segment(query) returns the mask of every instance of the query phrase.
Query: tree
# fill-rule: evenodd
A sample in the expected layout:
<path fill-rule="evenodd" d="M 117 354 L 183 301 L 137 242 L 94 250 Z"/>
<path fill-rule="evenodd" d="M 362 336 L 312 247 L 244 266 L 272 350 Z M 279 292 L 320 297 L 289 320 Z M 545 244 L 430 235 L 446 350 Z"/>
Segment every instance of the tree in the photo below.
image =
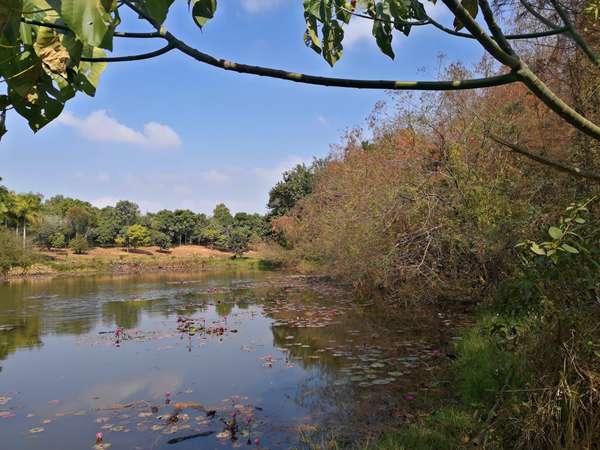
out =
<path fill-rule="evenodd" d="M 17 218 L 18 223 L 20 222 L 22 229 L 22 244 L 25 248 L 27 236 L 27 225 L 34 223 L 39 219 L 40 215 L 42 196 L 39 194 L 28 193 L 26 194 L 20 194 L 16 196 L 14 207 L 15 214 Z"/>
<path fill-rule="evenodd" d="M 166 251 L 170 249 L 171 247 L 171 239 L 166 234 L 159 231 L 152 231 L 152 243 L 157 246 L 158 246 L 160 250 Z"/>
<path fill-rule="evenodd" d="M 136 224 L 129 226 L 126 230 L 126 238 L 129 245 L 134 248 L 143 247 L 148 246 L 152 244 L 152 237 L 149 229 L 142 225 Z"/>
<path fill-rule="evenodd" d="M 136 203 L 129 201 L 118 201 L 114 208 L 114 219 L 120 227 L 128 227 L 137 223 L 139 219 L 140 213 L 139 207 Z"/>
<path fill-rule="evenodd" d="M 71 234 L 77 236 L 82 235 L 86 236 L 93 221 L 93 213 L 82 205 L 74 205 L 67 210 L 65 214 L 66 222 L 70 230 Z"/>
<path fill-rule="evenodd" d="M 0 75 L 7 82 L 8 92 L 0 97 L 0 132 L 4 133 L 5 113 L 12 108 L 27 120 L 32 130 L 37 131 L 59 115 L 67 101 L 80 91 L 93 96 L 101 74 L 108 62 L 125 62 L 152 58 L 177 50 L 200 63 L 229 71 L 271 77 L 299 83 L 350 88 L 401 90 L 460 90 L 492 87 L 519 82 L 570 125 L 596 141 L 600 140 L 600 127 L 573 108 L 544 82 L 526 62 L 513 41 L 553 37 L 570 40 L 595 69 L 600 68 L 600 60 L 588 42 L 583 14 L 589 14 L 589 21 L 598 16 L 598 4 L 592 2 L 586 11 L 582 2 L 567 6 L 564 0 L 543 0 L 532 6 L 527 0 L 498 3 L 495 13 L 487 0 L 441 0 L 454 17 L 453 29 L 445 26 L 428 15 L 423 4 L 417 0 L 353 0 L 349 2 L 334 0 L 304 0 L 305 25 L 304 42 L 333 66 L 343 55 L 344 26 L 358 18 L 372 20 L 372 33 L 381 51 L 391 58 L 395 57 L 392 47 L 393 31 L 397 30 L 408 36 L 413 27 L 430 27 L 456 38 L 473 40 L 504 70 L 483 78 L 436 81 L 367 80 L 315 76 L 291 71 L 238 63 L 215 57 L 190 46 L 162 27 L 174 0 L 124 0 L 120 2 L 95 2 L 84 0 L 86 8 L 65 8 L 62 3 L 43 0 L 10 0 L 10 7 L 2 10 Z M 166 44 L 157 50 L 132 56 L 106 57 L 106 50 L 112 51 L 114 40 L 123 38 L 162 39 Z M 218 0 L 189 0 L 191 16 L 201 29 L 215 16 Z M 121 30 L 121 8 L 131 11 L 155 31 L 131 33 Z M 524 14 L 528 14 L 536 29 L 531 32 L 508 34 L 498 22 L 499 16 L 508 24 Z M 513 151 L 555 168 L 561 168 L 560 164 L 534 154 L 518 145 L 497 137 L 490 131 L 490 137 Z M 568 166 L 561 169 L 575 175 L 600 180 L 600 175 L 583 172 Z M 484 26 L 475 20 L 481 10 Z"/>
<path fill-rule="evenodd" d="M 245 227 L 229 227 L 226 232 L 226 240 L 225 249 L 233 253 L 234 254 L 234 258 L 239 257 L 249 250 L 249 244 L 251 236 L 251 233 L 249 229 Z"/>
<path fill-rule="evenodd" d="M 34 240 L 36 244 L 47 249 L 58 248 L 54 243 L 58 235 L 62 236 L 64 242 L 65 224 L 63 218 L 55 215 L 44 215 L 38 227 L 35 229 L 35 236 Z"/>
<path fill-rule="evenodd" d="M 222 226 L 228 226 L 233 222 L 233 218 L 229 209 L 225 204 L 221 203 L 216 205 L 213 211 L 213 218 L 215 222 Z"/>
<path fill-rule="evenodd" d="M 178 239 L 179 245 L 183 244 L 190 243 L 193 232 L 196 226 L 197 221 L 197 217 L 195 213 L 189 210 L 175 210 L 173 214 L 173 229 Z"/>
<path fill-rule="evenodd" d="M 72 249 L 75 254 L 79 255 L 83 254 L 88 251 L 89 247 L 89 244 L 86 238 L 82 236 L 76 236 L 76 237 L 72 239 L 69 243 L 70 248 Z"/>
<path fill-rule="evenodd" d="M 283 180 L 279 182 L 273 187 L 269 193 L 268 207 L 270 216 L 276 218 L 282 216 L 295 206 L 299 200 L 312 192 L 316 180 L 315 165 L 308 167 L 303 164 L 298 164 L 296 167 L 283 173 Z"/>

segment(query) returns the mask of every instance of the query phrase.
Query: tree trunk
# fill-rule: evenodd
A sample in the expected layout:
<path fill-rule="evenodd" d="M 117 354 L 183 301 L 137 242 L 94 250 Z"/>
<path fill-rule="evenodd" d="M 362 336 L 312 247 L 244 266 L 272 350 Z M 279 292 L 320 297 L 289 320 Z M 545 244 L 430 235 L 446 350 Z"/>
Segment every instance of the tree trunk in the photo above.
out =
<path fill-rule="evenodd" d="M 23 248 L 27 247 L 26 246 L 26 221 L 24 218 L 23 223 Z"/>

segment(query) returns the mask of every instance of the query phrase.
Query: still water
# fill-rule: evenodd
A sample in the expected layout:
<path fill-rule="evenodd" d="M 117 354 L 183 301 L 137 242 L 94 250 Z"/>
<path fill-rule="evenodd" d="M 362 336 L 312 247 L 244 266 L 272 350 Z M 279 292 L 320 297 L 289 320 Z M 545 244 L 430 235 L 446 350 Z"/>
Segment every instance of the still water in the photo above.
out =
<path fill-rule="evenodd" d="M 407 311 L 393 318 L 374 303 L 359 303 L 341 287 L 313 279 L 262 272 L 231 272 L 203 274 L 151 274 L 131 276 L 95 276 L 22 281 L 0 284 L 0 448 L 5 449 L 146 449 L 301 448 L 305 439 L 322 440 L 334 436 L 348 443 L 393 427 L 415 416 L 423 405 L 430 405 L 444 390 L 445 374 L 438 347 L 453 319 L 428 310 Z"/>

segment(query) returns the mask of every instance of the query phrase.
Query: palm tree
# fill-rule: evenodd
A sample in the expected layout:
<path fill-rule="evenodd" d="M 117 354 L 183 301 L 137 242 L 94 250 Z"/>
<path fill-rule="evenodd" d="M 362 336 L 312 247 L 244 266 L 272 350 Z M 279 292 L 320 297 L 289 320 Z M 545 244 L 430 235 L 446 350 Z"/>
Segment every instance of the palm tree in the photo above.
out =
<path fill-rule="evenodd" d="M 39 194 L 27 193 L 25 194 L 19 194 L 16 196 L 15 203 L 14 212 L 17 219 L 17 231 L 19 222 L 22 224 L 22 228 L 23 248 L 26 244 L 27 230 L 27 225 L 35 223 L 39 218 L 42 205 L 42 196 Z"/>

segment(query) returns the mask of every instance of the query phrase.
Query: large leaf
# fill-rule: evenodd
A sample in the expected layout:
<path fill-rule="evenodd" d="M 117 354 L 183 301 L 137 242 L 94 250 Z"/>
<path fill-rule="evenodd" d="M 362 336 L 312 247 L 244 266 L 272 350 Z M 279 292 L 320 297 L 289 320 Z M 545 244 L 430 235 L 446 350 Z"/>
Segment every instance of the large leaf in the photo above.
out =
<path fill-rule="evenodd" d="M 78 90 L 85 92 L 88 96 L 94 96 L 101 75 L 108 63 L 97 63 L 81 62 L 78 67 L 77 74 L 74 79 L 74 84 Z M 82 55 L 86 57 L 92 57 L 97 58 L 106 56 L 105 52 L 101 49 L 89 47 L 85 47 L 83 50 Z"/>
<path fill-rule="evenodd" d="M 193 19 L 197 26 L 201 28 L 211 19 L 213 18 L 216 12 L 217 8 L 217 0 L 191 0 L 190 3 L 192 6 L 192 13 Z"/>
<path fill-rule="evenodd" d="M 65 22 L 69 27 L 83 43 L 96 47 L 100 47 L 112 50 L 112 34 L 114 30 L 114 23 L 113 18 L 105 9 L 101 2 L 94 0 L 62 0 L 60 11 Z"/>
<path fill-rule="evenodd" d="M 27 50 L 19 52 L 18 48 L 12 48 L 0 47 L 0 74 L 6 80 L 8 87 L 14 91 L 14 93 L 23 97 L 27 96 L 38 81 L 43 72 L 41 61 L 33 51 Z"/>
<path fill-rule="evenodd" d="M 25 98 L 17 94 L 11 89 L 9 92 L 9 97 L 16 111 L 22 116 L 26 118 L 31 129 L 36 132 L 58 116 L 62 111 L 64 107 L 64 100 L 60 91 L 53 86 L 51 78 L 44 74 L 36 85 Z"/>
<path fill-rule="evenodd" d="M 395 56 L 392 47 L 392 39 L 393 39 L 391 23 L 391 18 L 389 8 L 385 7 L 383 3 L 379 3 L 376 7 L 376 13 L 375 18 L 378 19 L 373 21 L 372 33 L 376 40 L 378 46 L 383 53 L 393 59 Z"/>
<path fill-rule="evenodd" d="M 147 10 L 150 14 L 152 18 L 161 24 L 165 21 L 170 7 L 173 4 L 174 0 L 144 0 L 143 2 Z"/>
<path fill-rule="evenodd" d="M 461 0 L 461 4 L 463 7 L 469 14 L 474 20 L 477 17 L 478 11 L 478 4 L 477 0 Z M 460 30 L 464 27 L 463 23 L 457 18 L 455 18 L 453 24 L 456 31 Z"/>
<path fill-rule="evenodd" d="M 337 61 L 341 58 L 343 51 L 342 42 L 344 34 L 344 31 L 336 20 L 332 20 L 322 25 L 323 38 L 322 49 L 324 59 L 333 67 Z"/>
<path fill-rule="evenodd" d="M 320 54 L 322 50 L 322 45 L 318 35 L 317 28 L 317 19 L 313 16 L 305 12 L 306 30 L 304 36 L 304 41 L 307 46 L 311 48 L 316 52 Z"/>
<path fill-rule="evenodd" d="M 0 39 L 9 43 L 15 43 L 19 35 L 20 25 L 20 21 L 23 5 L 22 0 L 0 0 Z"/>

